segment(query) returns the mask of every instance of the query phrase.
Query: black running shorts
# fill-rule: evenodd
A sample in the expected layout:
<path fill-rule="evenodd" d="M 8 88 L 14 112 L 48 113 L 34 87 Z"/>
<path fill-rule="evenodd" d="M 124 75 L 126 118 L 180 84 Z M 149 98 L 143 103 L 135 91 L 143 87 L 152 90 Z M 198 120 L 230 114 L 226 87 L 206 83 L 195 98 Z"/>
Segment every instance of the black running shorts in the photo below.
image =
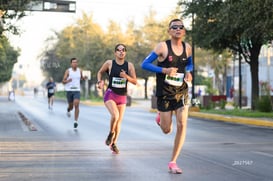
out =
<path fill-rule="evenodd" d="M 179 108 L 189 104 L 188 95 L 188 93 L 184 93 L 186 94 L 178 94 L 174 96 L 165 96 L 157 97 L 157 109 L 162 112 L 166 112 L 176 110 Z"/>

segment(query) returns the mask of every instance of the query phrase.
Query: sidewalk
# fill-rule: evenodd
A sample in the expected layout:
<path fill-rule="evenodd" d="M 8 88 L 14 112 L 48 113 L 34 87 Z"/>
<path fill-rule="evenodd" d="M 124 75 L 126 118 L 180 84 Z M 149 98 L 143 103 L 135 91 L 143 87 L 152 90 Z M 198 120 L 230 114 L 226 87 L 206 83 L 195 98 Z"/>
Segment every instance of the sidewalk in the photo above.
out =
<path fill-rule="evenodd" d="M 270 118 L 251 118 L 235 116 L 222 115 L 212 114 L 197 112 L 189 112 L 189 117 L 197 118 L 207 120 L 219 121 L 228 122 L 232 123 L 249 125 L 254 126 L 266 127 L 273 128 L 273 118 L 269 119 Z M 157 110 L 151 108 L 151 100 L 134 100 L 134 102 L 132 105 L 132 107 L 141 107 L 145 108 L 151 112 L 156 112 Z"/>

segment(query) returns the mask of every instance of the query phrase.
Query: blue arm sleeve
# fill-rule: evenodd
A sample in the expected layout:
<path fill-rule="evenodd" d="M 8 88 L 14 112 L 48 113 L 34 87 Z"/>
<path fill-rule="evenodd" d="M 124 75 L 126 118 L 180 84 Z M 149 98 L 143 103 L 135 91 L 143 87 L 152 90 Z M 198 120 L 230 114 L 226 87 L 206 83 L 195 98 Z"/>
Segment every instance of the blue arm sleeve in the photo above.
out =
<path fill-rule="evenodd" d="M 143 69 L 158 73 L 162 73 L 162 67 L 157 66 L 152 63 L 152 62 L 158 58 L 158 56 L 154 51 L 150 53 L 143 61 L 141 65 L 141 66 Z"/>
<path fill-rule="evenodd" d="M 193 70 L 193 65 L 192 56 L 188 57 L 188 59 L 189 60 L 186 66 L 186 71 L 189 72 Z"/>

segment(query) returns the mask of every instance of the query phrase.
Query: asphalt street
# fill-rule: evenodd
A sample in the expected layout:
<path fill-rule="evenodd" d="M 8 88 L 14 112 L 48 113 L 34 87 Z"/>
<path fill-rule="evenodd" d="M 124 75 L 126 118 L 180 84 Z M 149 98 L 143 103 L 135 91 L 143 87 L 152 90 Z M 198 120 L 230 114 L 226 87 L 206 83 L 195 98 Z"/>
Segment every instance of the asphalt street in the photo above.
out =
<path fill-rule="evenodd" d="M 210 181 L 227 180 L 263 180 L 268 181 L 273 180 L 273 141 L 272 128 L 268 126 L 249 125 L 238 122 L 217 121 L 212 118 L 203 116 L 202 119 L 191 116 L 188 121 L 187 138 L 180 156 L 177 162 L 183 170 L 183 174 L 177 175 L 168 173 L 167 164 L 170 158 L 175 132 L 175 124 L 173 133 L 164 135 L 154 121 L 155 113 L 150 111 L 150 102 L 139 101 L 126 109 L 119 141 L 120 155 L 114 155 L 104 143 L 109 127 L 109 115 L 104 105 L 90 105 L 86 103 L 80 105 L 80 116 L 78 129 L 73 129 L 73 119 L 65 116 L 66 103 L 62 101 L 56 101 L 53 110 L 47 110 L 47 102 L 45 97 L 17 97 L 14 102 L 8 101 L 6 97 L 0 97 L 0 180 L 16 181 L 21 180 L 53 180 L 64 180 L 68 181 L 81 180 L 116 180 L 124 181 L 147 180 L 151 181 L 156 180 L 180 180 Z"/>

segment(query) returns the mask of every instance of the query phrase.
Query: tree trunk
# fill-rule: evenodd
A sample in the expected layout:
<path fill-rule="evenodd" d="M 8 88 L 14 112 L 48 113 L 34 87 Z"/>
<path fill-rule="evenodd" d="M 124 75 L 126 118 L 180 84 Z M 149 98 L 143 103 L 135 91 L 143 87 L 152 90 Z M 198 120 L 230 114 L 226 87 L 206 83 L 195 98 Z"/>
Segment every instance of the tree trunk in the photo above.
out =
<path fill-rule="evenodd" d="M 147 87 L 148 79 L 149 78 L 145 77 L 145 87 L 144 85 L 145 91 L 144 89 L 145 93 L 145 99 L 148 99 Z"/>
<path fill-rule="evenodd" d="M 259 95 L 259 60 L 258 62 L 260 50 L 262 45 L 253 44 L 253 48 L 251 49 L 250 50 L 251 55 L 249 64 L 250 66 L 252 85 L 251 83 L 252 88 L 251 99 L 251 108 L 252 110 L 256 110 L 256 103 L 258 99 Z"/>

